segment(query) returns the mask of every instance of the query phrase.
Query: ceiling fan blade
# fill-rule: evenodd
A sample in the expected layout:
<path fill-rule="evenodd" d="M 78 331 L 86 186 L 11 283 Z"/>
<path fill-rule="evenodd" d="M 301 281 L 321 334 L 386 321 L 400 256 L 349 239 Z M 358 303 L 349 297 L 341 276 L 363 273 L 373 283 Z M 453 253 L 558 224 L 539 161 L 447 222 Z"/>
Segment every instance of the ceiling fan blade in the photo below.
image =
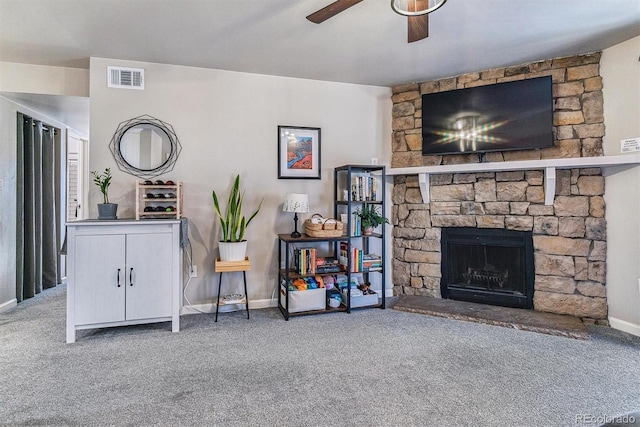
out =
<path fill-rule="evenodd" d="M 423 14 L 425 15 L 411 16 L 408 17 L 408 43 L 410 43 L 421 40 L 428 37 L 428 14 Z"/>
<path fill-rule="evenodd" d="M 325 7 L 313 13 L 306 17 L 310 21 L 314 23 L 319 24 L 332 17 L 353 6 L 362 1 L 363 0 L 338 0 Z"/>

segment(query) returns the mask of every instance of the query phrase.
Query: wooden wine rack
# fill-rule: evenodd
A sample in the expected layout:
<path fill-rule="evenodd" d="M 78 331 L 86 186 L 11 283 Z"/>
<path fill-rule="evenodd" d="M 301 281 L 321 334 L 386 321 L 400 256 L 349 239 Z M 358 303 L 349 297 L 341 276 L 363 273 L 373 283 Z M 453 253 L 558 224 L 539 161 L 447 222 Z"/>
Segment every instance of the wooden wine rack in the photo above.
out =
<path fill-rule="evenodd" d="M 150 219 L 154 218 L 173 219 L 180 219 L 183 215 L 183 203 L 182 182 L 178 182 L 173 185 L 146 185 L 137 181 L 136 186 L 136 219 Z M 175 211 L 145 211 L 145 207 L 168 207 L 170 206 L 174 207 Z M 163 196 L 169 193 L 174 193 L 176 198 L 167 198 Z M 161 195 L 164 197 L 158 198 L 149 198 L 148 194 Z"/>

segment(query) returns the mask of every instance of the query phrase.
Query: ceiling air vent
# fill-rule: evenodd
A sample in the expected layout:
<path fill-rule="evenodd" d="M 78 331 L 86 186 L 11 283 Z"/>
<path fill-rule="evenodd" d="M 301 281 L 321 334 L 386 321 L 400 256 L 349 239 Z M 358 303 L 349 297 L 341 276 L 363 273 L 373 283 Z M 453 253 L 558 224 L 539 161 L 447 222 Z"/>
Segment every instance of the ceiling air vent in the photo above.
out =
<path fill-rule="evenodd" d="M 144 69 L 119 67 L 108 66 L 108 87 L 113 88 L 144 90 Z"/>

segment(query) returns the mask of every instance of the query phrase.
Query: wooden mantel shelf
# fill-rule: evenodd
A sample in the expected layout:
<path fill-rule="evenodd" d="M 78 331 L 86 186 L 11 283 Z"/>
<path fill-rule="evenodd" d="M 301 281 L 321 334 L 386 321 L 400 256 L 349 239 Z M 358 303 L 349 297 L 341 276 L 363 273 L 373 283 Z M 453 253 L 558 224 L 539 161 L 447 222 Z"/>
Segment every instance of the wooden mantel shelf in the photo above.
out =
<path fill-rule="evenodd" d="M 544 169 L 544 177 L 545 205 L 552 205 L 555 197 L 556 169 L 592 168 L 596 167 L 601 168 L 629 165 L 640 165 L 640 154 L 629 155 L 569 158 L 497 162 L 462 164 L 397 168 L 387 168 L 387 175 L 412 175 L 417 174 L 419 179 L 419 185 L 424 204 L 430 202 L 429 186 L 429 175 L 434 174 L 492 172 L 528 170 L 537 170 Z"/>

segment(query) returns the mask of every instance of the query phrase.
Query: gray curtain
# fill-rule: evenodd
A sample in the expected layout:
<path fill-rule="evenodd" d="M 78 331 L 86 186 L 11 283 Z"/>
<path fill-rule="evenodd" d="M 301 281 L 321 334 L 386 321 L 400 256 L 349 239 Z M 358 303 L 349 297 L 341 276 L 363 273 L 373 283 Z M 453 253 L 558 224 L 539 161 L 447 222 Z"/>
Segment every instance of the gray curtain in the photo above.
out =
<path fill-rule="evenodd" d="M 17 258 L 16 297 L 18 301 L 33 297 L 44 289 L 53 287 L 60 283 L 57 248 L 59 247 L 57 226 L 59 218 L 56 193 L 60 178 L 56 166 L 56 161 L 61 131 L 18 112 L 17 121 Z"/>

